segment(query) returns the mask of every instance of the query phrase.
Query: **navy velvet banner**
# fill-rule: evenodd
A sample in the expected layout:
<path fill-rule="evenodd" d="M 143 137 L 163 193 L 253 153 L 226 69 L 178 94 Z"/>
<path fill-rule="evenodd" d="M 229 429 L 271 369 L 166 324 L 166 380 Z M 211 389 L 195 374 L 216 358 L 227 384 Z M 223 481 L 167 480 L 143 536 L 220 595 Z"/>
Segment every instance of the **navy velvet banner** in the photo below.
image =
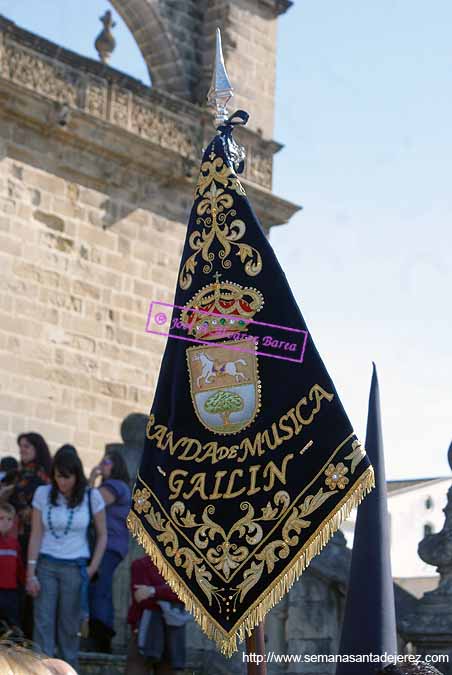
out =
<path fill-rule="evenodd" d="M 147 429 L 141 466 L 138 473 L 128 525 L 207 634 L 229 655 L 236 649 L 236 638 L 242 639 L 283 595 L 373 485 L 373 471 L 347 417 L 336 390 L 317 351 L 284 274 L 248 200 L 236 171 L 241 167 L 230 124 L 224 125 L 205 151 L 187 231 L 173 307 L 153 302 L 148 320 L 148 331 L 169 334 Z"/>

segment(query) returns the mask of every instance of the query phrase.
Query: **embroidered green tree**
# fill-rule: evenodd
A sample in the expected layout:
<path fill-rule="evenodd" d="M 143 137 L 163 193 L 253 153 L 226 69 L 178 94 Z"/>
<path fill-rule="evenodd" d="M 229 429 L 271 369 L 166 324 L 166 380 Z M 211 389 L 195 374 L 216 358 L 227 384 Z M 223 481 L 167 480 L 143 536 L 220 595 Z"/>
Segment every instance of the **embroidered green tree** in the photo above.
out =
<path fill-rule="evenodd" d="M 229 424 L 229 417 L 231 413 L 241 411 L 244 406 L 244 401 L 242 397 L 236 393 L 225 391 L 218 391 L 207 399 L 204 405 L 206 411 L 210 413 L 216 413 L 221 415 L 225 426 Z"/>

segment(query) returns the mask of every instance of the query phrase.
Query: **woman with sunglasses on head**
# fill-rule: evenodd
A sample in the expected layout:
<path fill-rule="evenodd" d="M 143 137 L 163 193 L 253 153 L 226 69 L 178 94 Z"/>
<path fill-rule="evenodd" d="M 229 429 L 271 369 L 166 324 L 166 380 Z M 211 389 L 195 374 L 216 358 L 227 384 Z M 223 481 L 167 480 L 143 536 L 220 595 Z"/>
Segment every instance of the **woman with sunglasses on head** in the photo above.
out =
<path fill-rule="evenodd" d="M 50 657 L 54 657 L 56 645 L 61 657 L 77 670 L 77 664 L 81 623 L 88 615 L 88 585 L 98 568 L 105 549 L 107 538 L 105 519 L 105 504 L 98 490 L 89 488 L 80 459 L 75 448 L 67 445 L 58 450 L 52 463 L 50 485 L 38 487 L 33 498 L 32 525 L 28 554 L 27 577 L 27 590 L 34 598 L 34 626 L 33 641 Z M 96 534 L 96 544 L 91 557 L 88 539 L 88 530 L 92 518 Z"/>
<path fill-rule="evenodd" d="M 97 479 L 101 478 L 99 490 L 106 504 L 106 517 L 108 538 L 107 545 L 96 579 L 90 586 L 90 637 L 94 643 L 93 648 L 97 651 L 111 653 L 111 641 L 114 634 L 113 577 L 115 570 L 128 553 L 129 537 L 126 520 L 130 507 L 131 500 L 130 479 L 125 461 L 120 453 L 116 451 L 108 451 L 98 466 L 92 470 L 89 481 L 93 487 Z"/>

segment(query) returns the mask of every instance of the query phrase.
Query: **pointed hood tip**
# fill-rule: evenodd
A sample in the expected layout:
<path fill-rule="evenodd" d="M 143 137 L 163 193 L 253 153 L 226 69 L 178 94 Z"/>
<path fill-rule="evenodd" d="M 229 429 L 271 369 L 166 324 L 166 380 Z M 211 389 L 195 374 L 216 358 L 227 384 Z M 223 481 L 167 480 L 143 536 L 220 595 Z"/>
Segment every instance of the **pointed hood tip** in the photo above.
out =
<path fill-rule="evenodd" d="M 379 379 L 376 365 L 374 361 L 372 361 L 372 372 L 371 379 L 370 396 L 372 395 L 372 391 L 379 388 Z"/>

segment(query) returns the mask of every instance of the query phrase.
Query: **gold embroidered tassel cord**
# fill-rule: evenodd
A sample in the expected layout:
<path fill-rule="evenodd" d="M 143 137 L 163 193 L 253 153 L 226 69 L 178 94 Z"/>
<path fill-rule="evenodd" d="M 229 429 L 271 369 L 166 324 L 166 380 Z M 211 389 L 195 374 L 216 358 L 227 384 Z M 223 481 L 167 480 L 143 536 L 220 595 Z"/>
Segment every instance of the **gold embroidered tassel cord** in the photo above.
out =
<path fill-rule="evenodd" d="M 186 585 L 176 574 L 147 532 L 136 514 L 131 510 L 128 516 L 127 524 L 130 531 L 147 553 L 169 585 L 182 601 L 206 635 L 217 643 L 219 650 L 229 658 L 237 649 L 237 636 L 241 643 L 264 618 L 269 611 L 276 605 L 308 566 L 313 558 L 319 554 L 352 511 L 375 486 L 374 469 L 369 466 L 352 489 L 338 504 L 332 513 L 321 524 L 301 549 L 288 568 L 281 573 L 263 593 L 228 635 L 221 628 L 206 612 Z"/>

